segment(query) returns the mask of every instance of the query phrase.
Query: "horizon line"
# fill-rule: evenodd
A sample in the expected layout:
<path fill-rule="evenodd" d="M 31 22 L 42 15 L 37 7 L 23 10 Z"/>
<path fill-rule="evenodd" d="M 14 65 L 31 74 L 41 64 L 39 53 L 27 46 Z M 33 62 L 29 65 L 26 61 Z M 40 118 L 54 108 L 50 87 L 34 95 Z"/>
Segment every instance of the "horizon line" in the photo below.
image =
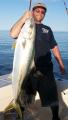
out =
<path fill-rule="evenodd" d="M 68 32 L 66 29 L 66 31 L 64 30 L 51 30 L 54 32 Z M 11 29 L 0 29 L 0 31 L 9 31 Z"/>

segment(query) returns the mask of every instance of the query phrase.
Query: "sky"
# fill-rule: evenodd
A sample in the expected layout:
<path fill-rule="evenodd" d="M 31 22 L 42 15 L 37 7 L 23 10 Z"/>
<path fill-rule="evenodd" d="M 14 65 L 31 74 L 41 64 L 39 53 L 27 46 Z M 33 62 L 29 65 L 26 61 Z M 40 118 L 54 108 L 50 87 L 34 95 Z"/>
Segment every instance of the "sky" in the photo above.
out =
<path fill-rule="evenodd" d="M 53 31 L 68 31 L 68 14 L 66 12 L 63 0 L 32 0 L 32 5 L 36 2 L 42 2 L 46 4 L 47 8 L 47 12 L 45 16 L 45 18 L 43 22 L 45 24 L 49 26 L 50 26 Z M 29 6 L 30 0 L 0 0 L 0 30 L 10 30 L 12 26 L 13 25 L 14 25 L 17 20 L 22 16 L 23 16 L 24 12 L 28 10 L 29 8 Z M 65 0 L 67 6 L 68 9 L 68 0 Z"/>

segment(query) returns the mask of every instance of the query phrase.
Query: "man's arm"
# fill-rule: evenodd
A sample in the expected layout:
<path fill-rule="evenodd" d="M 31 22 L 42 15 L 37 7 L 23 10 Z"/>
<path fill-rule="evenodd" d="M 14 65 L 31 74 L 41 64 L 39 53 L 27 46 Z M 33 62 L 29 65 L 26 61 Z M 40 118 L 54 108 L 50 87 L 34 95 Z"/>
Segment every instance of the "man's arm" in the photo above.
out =
<path fill-rule="evenodd" d="M 13 38 L 17 38 L 20 32 L 22 27 L 24 24 L 27 18 L 28 19 L 31 15 L 32 17 L 32 13 L 30 11 L 26 11 L 28 12 L 25 12 L 23 16 L 14 24 L 10 31 L 10 36 Z"/>
<path fill-rule="evenodd" d="M 62 75 L 63 73 L 64 75 L 65 70 L 64 66 L 60 52 L 58 46 L 55 46 L 52 50 L 52 52 L 59 65 L 59 67 Z"/>

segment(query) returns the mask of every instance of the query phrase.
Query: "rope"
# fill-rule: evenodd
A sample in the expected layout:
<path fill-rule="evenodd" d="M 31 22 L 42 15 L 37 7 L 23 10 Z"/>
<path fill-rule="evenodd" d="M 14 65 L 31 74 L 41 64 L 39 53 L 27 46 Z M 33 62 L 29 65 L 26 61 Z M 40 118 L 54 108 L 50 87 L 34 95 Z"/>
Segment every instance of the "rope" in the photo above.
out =
<path fill-rule="evenodd" d="M 68 14 L 68 10 L 67 5 L 65 1 L 66 0 L 63 0 L 64 5 L 66 10 L 67 15 Z"/>
<path fill-rule="evenodd" d="M 31 10 L 31 6 L 32 0 L 30 0 L 29 6 L 29 10 Z"/>

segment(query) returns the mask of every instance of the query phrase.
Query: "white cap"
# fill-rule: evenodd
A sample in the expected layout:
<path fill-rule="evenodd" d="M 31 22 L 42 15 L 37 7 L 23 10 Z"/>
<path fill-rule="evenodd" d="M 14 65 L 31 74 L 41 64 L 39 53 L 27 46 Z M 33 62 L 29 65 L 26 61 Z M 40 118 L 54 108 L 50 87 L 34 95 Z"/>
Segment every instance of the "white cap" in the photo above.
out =
<path fill-rule="evenodd" d="M 43 3 L 36 3 L 32 6 L 32 10 L 33 10 L 38 7 L 41 7 L 45 9 L 46 12 L 47 10 L 47 8 L 45 4 Z"/>

